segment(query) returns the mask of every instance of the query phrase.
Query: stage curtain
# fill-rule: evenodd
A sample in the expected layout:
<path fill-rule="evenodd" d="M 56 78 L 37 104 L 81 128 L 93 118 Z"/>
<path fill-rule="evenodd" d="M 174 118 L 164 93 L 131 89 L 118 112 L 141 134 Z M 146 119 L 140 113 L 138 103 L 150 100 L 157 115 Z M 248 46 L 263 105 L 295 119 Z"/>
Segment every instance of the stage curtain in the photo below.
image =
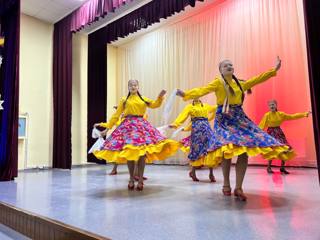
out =
<path fill-rule="evenodd" d="M 104 17 L 108 12 L 112 12 L 117 8 L 126 3 L 126 0 L 102 0 L 89 0 L 80 7 L 58 22 L 54 24 L 54 35 L 53 58 L 53 91 L 54 113 L 53 146 L 53 167 L 56 168 L 71 169 L 72 162 L 71 151 L 71 124 L 72 102 L 72 33 L 81 30 L 84 26 L 88 25 L 102 17 Z M 105 108 L 100 108 L 101 112 L 103 112 Z"/>
<path fill-rule="evenodd" d="M 246 96 L 244 107 L 250 118 L 258 124 L 264 113 L 268 111 L 267 103 L 268 99 L 277 99 L 279 110 L 291 113 L 309 111 L 311 108 L 304 25 L 303 4 L 301 0 L 227 0 L 213 3 L 202 11 L 184 18 L 146 34 L 118 47 L 117 57 L 118 61 L 117 82 L 118 96 L 126 96 L 128 79 L 136 79 L 140 81 L 141 93 L 151 98 L 155 98 L 162 89 L 167 89 L 171 93 L 175 88 L 188 89 L 194 87 L 206 85 L 218 74 L 218 63 L 224 59 L 230 59 L 234 63 L 235 73 L 240 79 L 247 79 L 273 67 L 278 54 L 281 58 L 283 63 L 278 75 L 269 81 L 254 88 L 252 94 Z M 291 145 L 295 148 L 298 155 L 294 160 L 290 161 L 287 165 L 308 166 L 315 166 L 316 162 L 312 117 L 284 123 L 282 127 Z M 156 126 L 161 125 L 162 108 L 149 111 L 150 121 Z M 186 103 L 177 98 L 171 120 L 182 110 Z M 178 155 L 166 162 L 169 163 L 185 163 L 185 157 Z M 213 94 L 203 97 L 204 102 L 215 104 L 215 98 Z M 250 163 L 255 164 L 266 163 L 259 157 L 250 159 Z"/>
<path fill-rule="evenodd" d="M 19 53 L 20 31 L 20 0 L 10 0 L 8 1 L 0 1 L 0 17 L 1 29 L 3 32 L 5 40 L 3 52 L 3 61 L 0 73 L 0 88 L 1 100 L 4 100 L 3 107 L 5 109 L 0 111 L 0 181 L 6 181 L 13 180 L 18 174 L 17 167 L 18 169 L 18 127 L 19 105 Z"/>
<path fill-rule="evenodd" d="M 164 0 L 154 0 L 138 9 L 93 33 L 89 35 L 88 51 L 88 124 L 88 147 L 91 147 L 93 140 L 91 139 L 90 132 L 92 127 L 92 123 L 97 122 L 105 121 L 105 106 L 102 105 L 106 100 L 102 98 L 102 91 L 106 92 L 101 81 L 106 80 L 107 82 L 105 68 L 106 62 L 102 57 L 104 53 L 106 57 L 106 43 L 116 40 L 120 37 L 124 37 L 143 28 L 146 28 L 155 23 L 160 21 L 161 18 L 166 18 L 184 10 L 188 6 L 194 7 L 197 0 L 184 0 L 180 1 Z M 96 161 L 90 154 L 88 157 L 88 161 Z M 99 99 L 97 99 L 97 95 L 100 95 Z M 94 94 L 94 90 L 98 93 Z"/>
<path fill-rule="evenodd" d="M 80 30 L 86 26 L 98 20 L 106 15 L 110 12 L 114 12 L 115 10 L 116 9 L 123 5 L 124 5 L 128 2 L 133 1 L 131 0 L 89 0 L 80 7 L 73 12 L 70 16 L 71 16 L 71 31 L 75 32 Z"/>
<path fill-rule="evenodd" d="M 94 123 L 97 123 L 106 121 L 106 108 L 107 100 L 106 96 L 107 88 L 107 68 L 106 70 L 107 64 L 107 48 L 105 43 L 101 35 L 101 31 L 97 31 L 89 35 L 88 40 L 88 102 L 87 133 L 87 146 L 89 150 L 96 140 L 91 137 L 91 133 Z M 105 161 L 96 159 L 93 154 L 89 154 L 87 158 L 88 162 L 105 163 Z"/>
<path fill-rule="evenodd" d="M 102 29 L 105 33 L 104 37 L 106 42 L 109 43 L 118 39 L 119 38 L 124 38 L 130 34 L 146 28 L 155 23 L 160 22 L 160 19 L 165 19 L 182 11 L 188 6 L 195 7 L 197 1 L 204 1 L 202 0 L 155 0 L 133 11 L 129 14 L 121 18 L 116 21 L 109 24 Z"/>
<path fill-rule="evenodd" d="M 310 1 L 304 0 L 304 10 L 305 16 L 306 34 L 308 57 L 308 61 L 310 81 L 310 88 L 313 111 L 314 132 L 315 138 L 315 144 L 317 155 L 318 170 L 319 176 L 319 182 L 320 180 L 320 148 L 319 144 L 320 140 L 320 113 L 319 109 L 320 103 L 320 94 L 319 96 L 320 89 L 320 85 L 319 81 L 320 77 L 320 68 L 319 70 L 320 61 L 319 57 L 320 53 L 320 47 L 318 43 L 320 42 L 320 33 L 318 24 L 320 21 L 320 12 L 317 10 L 320 9 L 320 1 Z"/>
<path fill-rule="evenodd" d="M 71 169 L 71 126 L 72 92 L 72 32 L 66 27 L 70 25 L 70 18 L 65 18 L 64 20 L 59 22 L 54 25 L 53 57 L 53 104 L 54 114 L 53 137 L 53 168 Z"/>

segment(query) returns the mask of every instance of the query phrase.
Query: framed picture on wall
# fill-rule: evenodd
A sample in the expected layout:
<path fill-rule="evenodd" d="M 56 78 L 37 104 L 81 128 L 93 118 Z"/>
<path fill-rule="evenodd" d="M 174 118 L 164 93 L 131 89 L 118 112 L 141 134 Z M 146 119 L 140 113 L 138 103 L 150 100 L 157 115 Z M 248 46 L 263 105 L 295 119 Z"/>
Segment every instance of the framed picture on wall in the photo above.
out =
<path fill-rule="evenodd" d="M 18 125 L 18 137 L 19 139 L 23 139 L 27 138 L 27 122 L 28 120 L 26 115 L 21 115 L 19 116 Z"/>

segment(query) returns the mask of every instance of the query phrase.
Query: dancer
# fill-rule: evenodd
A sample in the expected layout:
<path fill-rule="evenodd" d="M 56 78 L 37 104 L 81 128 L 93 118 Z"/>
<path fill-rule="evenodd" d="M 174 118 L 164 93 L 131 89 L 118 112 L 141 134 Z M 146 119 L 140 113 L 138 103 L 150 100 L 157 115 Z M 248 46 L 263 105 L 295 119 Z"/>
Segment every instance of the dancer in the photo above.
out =
<path fill-rule="evenodd" d="M 113 167 L 109 175 L 117 175 L 117 173 L 118 163 L 114 162 L 113 165 Z M 134 170 L 134 177 L 135 181 L 138 181 L 139 179 L 138 166 L 136 162 Z M 123 116 L 123 114 L 122 113 L 119 119 L 115 125 L 117 127 L 119 126 L 124 119 Z M 94 127 L 104 127 L 105 129 L 106 123 L 98 123 L 100 124 L 95 124 Z M 146 112 L 143 117 L 146 121 L 148 117 L 147 113 Z M 145 180 L 149 179 L 147 177 L 143 176 L 143 179 Z M 113 107 L 116 111 L 118 107 L 116 106 Z"/>
<path fill-rule="evenodd" d="M 200 99 L 194 99 L 192 103 L 186 106 L 174 122 L 175 123 L 168 125 L 172 128 L 178 128 L 181 124 L 185 122 L 190 115 L 192 124 L 183 129 L 186 131 L 191 130 L 191 135 L 185 138 L 180 141 L 181 146 L 181 150 L 188 153 L 188 157 L 190 161 L 191 170 L 188 175 L 195 181 L 199 181 L 196 175 L 196 169 L 201 167 L 205 165 L 209 167 L 209 178 L 211 182 L 216 182 L 213 171 L 214 164 L 210 164 L 209 162 L 205 162 L 206 157 L 208 153 L 207 150 L 210 144 L 210 140 L 213 136 L 213 132 L 210 126 L 209 121 L 214 118 L 217 106 L 211 106 L 207 104 L 203 104 Z M 211 115 L 210 120 L 208 118 L 209 115 Z"/>
<path fill-rule="evenodd" d="M 152 108 L 156 108 L 160 106 L 166 91 L 162 90 L 157 99 L 154 101 L 143 96 L 139 92 L 139 82 L 136 80 L 129 80 L 128 85 L 129 92 L 127 96 L 122 98 L 118 106 L 118 108 L 109 121 L 109 122 L 104 125 L 107 129 L 102 133 L 106 135 L 108 130 L 117 122 L 122 113 L 124 118 L 122 122 L 105 141 L 104 145 L 99 151 L 95 151 L 94 154 L 98 159 L 103 159 L 109 162 L 123 163 L 127 163 L 130 175 L 128 186 L 128 190 L 133 190 L 135 186 L 134 181 L 134 167 L 136 161 L 138 165 L 139 180 L 136 188 L 139 192 L 143 190 L 143 175 L 146 162 L 150 163 L 155 160 L 162 160 L 174 154 L 179 149 L 179 143 L 173 140 L 168 139 L 160 134 L 158 130 L 151 125 L 148 121 L 143 118 L 147 107 Z"/>
<path fill-rule="evenodd" d="M 308 117 L 308 115 L 312 112 L 297 113 L 293 114 L 289 114 L 279 111 L 278 110 L 277 105 L 277 101 L 275 100 L 269 100 L 268 102 L 269 112 L 265 113 L 260 123 L 259 122 L 259 127 L 264 130 L 267 129 L 267 133 L 274 137 L 275 138 L 280 142 L 288 146 L 289 146 L 289 153 L 293 155 L 290 157 L 292 157 L 296 156 L 292 148 L 288 142 L 285 135 L 280 126 L 284 121 L 291 120 L 299 119 L 304 117 Z M 283 174 L 289 174 L 289 173 L 285 168 L 285 162 L 283 159 L 281 162 L 280 172 Z M 272 174 L 273 173 L 274 173 L 271 167 L 272 161 L 272 159 L 268 161 L 268 163 L 267 172 Z"/>
<path fill-rule="evenodd" d="M 247 117 L 242 108 L 243 103 L 246 91 L 256 85 L 263 82 L 276 75 L 281 66 L 281 61 L 278 57 L 274 68 L 246 81 L 239 81 L 234 74 L 234 68 L 231 60 L 223 60 L 219 65 L 219 69 L 221 76 L 216 78 L 206 86 L 199 88 L 195 88 L 185 92 L 181 90 L 177 90 L 177 95 L 183 97 L 184 100 L 199 98 L 213 91 L 216 95 L 218 107 L 216 114 L 214 125 L 214 141 L 208 150 L 213 151 L 213 158 L 217 161 L 222 162 L 222 166 L 224 179 L 224 183 L 222 191 L 224 195 L 231 196 L 230 177 L 231 157 L 238 156 L 236 167 L 236 185 L 234 190 L 234 194 L 239 200 L 246 201 L 247 197 L 244 193 L 242 187 L 243 182 L 248 163 L 248 156 L 254 156 L 261 153 L 264 158 L 269 159 L 278 158 L 285 160 L 289 158 L 286 150 L 290 149 L 263 131 Z"/>

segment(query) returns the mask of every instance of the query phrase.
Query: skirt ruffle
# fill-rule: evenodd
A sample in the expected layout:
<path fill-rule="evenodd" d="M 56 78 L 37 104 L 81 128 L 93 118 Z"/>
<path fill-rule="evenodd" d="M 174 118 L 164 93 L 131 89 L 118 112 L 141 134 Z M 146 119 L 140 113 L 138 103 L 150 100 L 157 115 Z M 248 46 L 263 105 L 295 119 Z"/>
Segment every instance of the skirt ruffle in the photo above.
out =
<path fill-rule="evenodd" d="M 146 120 L 141 117 L 126 117 L 123 121 L 112 133 L 105 141 L 100 150 L 94 152 L 94 154 L 98 159 L 102 159 L 108 162 L 125 163 L 129 160 L 132 161 L 138 161 L 141 156 L 146 156 L 146 162 L 150 163 L 157 160 L 164 160 L 175 153 L 179 148 L 179 143 L 176 141 L 168 139 L 164 136 Z"/>
<path fill-rule="evenodd" d="M 188 158 L 190 161 L 190 165 L 194 167 L 208 166 L 209 167 L 215 167 L 219 165 L 211 161 L 204 161 L 208 158 L 206 157 L 211 154 L 208 150 L 208 148 L 213 140 L 214 136 L 213 132 L 207 119 L 208 118 L 194 118 L 192 122 L 192 129 L 190 137 L 185 138 L 180 141 L 181 150 L 188 153 Z"/>
<path fill-rule="evenodd" d="M 184 138 L 179 142 L 180 144 L 180 149 L 185 153 L 189 153 L 190 151 L 191 140 L 191 136 L 187 136 L 189 137 Z"/>
<path fill-rule="evenodd" d="M 214 135 L 212 143 L 209 148 L 210 153 L 206 157 L 205 162 L 210 162 L 213 164 L 219 164 L 224 159 L 228 159 L 245 153 L 249 156 L 254 156 L 261 154 L 266 160 L 270 160 L 276 158 L 286 161 L 293 157 L 289 150 L 289 147 L 268 134 L 261 129 L 247 117 L 240 105 L 230 105 L 229 113 L 222 113 L 222 106 L 219 106 L 217 110 L 214 126 Z"/>
<path fill-rule="evenodd" d="M 287 145 L 289 148 L 288 153 L 290 153 L 290 159 L 296 156 L 296 154 L 293 150 L 291 146 L 287 140 L 285 135 L 280 126 L 278 127 L 271 127 L 267 128 L 267 133 L 276 139 L 281 143 Z"/>

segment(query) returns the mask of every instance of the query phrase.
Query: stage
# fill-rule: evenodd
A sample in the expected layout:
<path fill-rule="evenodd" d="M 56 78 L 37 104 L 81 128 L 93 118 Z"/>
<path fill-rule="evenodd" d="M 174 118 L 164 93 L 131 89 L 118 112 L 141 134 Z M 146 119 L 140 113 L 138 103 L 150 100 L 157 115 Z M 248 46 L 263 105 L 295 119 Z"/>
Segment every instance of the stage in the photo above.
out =
<path fill-rule="evenodd" d="M 291 174 L 286 176 L 278 174 L 279 169 L 273 168 L 277 173 L 268 176 L 264 167 L 249 167 L 244 184 L 248 198 L 248 202 L 240 202 L 232 197 L 226 197 L 221 194 L 222 180 L 221 168 L 214 170 L 217 182 L 209 184 L 208 175 L 208 170 L 204 169 L 197 172 L 200 182 L 192 182 L 188 175 L 188 166 L 166 166 L 150 165 L 146 167 L 145 175 L 149 178 L 145 183 L 145 189 L 141 192 L 128 192 L 127 187 L 127 166 L 120 166 L 116 176 L 107 175 L 112 166 L 90 165 L 85 167 L 77 167 L 72 170 L 28 170 L 19 172 L 19 177 L 13 182 L 0 182 L 0 201 L 35 214 L 67 224 L 107 238 L 123 240 L 128 239 L 235 239 L 302 239 L 309 240 L 320 239 L 320 234 L 318 226 L 318 219 L 320 212 L 320 203 L 319 185 L 316 169 L 288 168 Z M 231 177 L 234 184 L 234 169 L 232 169 Z"/>

